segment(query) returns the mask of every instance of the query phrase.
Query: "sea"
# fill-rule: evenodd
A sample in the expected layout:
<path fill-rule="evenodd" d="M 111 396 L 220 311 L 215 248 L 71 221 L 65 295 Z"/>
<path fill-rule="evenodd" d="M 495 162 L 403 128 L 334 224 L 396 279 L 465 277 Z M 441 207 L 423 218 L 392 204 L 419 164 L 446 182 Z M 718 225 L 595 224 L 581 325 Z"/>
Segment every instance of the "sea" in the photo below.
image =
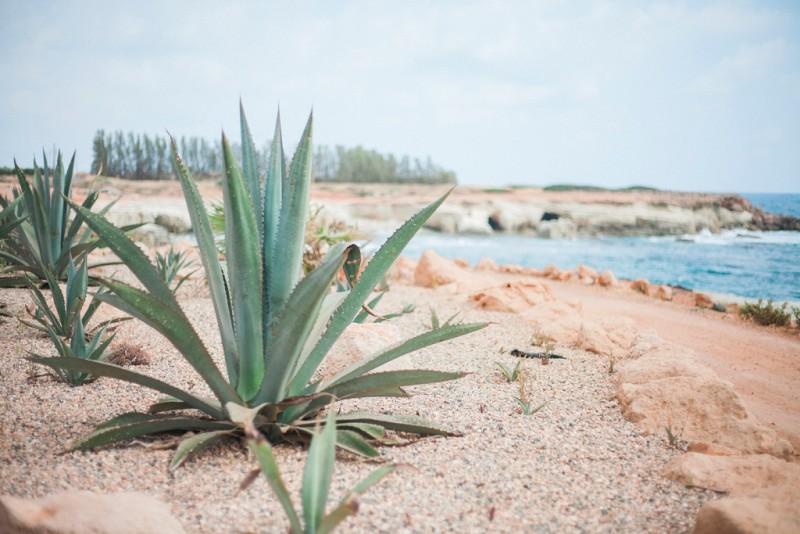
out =
<path fill-rule="evenodd" d="M 734 229 L 715 234 L 706 231 L 696 235 L 645 237 L 619 237 L 556 239 L 506 235 L 480 236 L 457 236 L 434 233 L 419 233 L 406 248 L 403 254 L 416 259 L 428 248 L 447 258 L 462 258 L 474 265 L 480 258 L 491 258 L 499 264 L 513 264 L 540 269 L 552 264 L 562 269 L 573 268 L 580 264 L 591 266 L 599 271 L 609 269 L 619 278 L 630 279 L 645 278 L 652 282 L 712 293 L 730 295 L 748 300 L 761 299 L 800 304 L 800 232 L 756 232 L 743 229 Z M 800 194 L 741 194 L 755 205 L 769 212 L 800 217 Z"/>

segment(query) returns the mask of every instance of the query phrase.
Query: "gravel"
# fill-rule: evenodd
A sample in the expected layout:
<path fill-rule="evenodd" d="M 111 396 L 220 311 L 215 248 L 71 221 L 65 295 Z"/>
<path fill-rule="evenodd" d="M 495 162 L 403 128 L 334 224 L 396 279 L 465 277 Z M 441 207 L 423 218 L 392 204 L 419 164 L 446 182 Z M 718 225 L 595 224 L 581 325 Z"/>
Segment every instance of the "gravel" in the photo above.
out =
<path fill-rule="evenodd" d="M 414 301 L 418 310 L 393 321 L 408 336 L 430 327 L 430 304 L 443 319 L 459 311 L 457 320 L 492 322 L 485 330 L 412 354 L 407 360 L 416 368 L 469 372 L 465 378 L 451 382 L 410 388 L 411 398 L 348 401 L 341 406 L 390 413 L 419 414 L 462 434 L 457 437 L 423 439 L 406 446 L 382 449 L 386 460 L 401 467 L 362 497 L 359 513 L 344 523 L 342 532 L 690 532 L 698 509 L 717 494 L 673 483 L 660 475 L 664 465 L 681 452 L 670 448 L 664 435 L 645 436 L 620 415 L 608 359 L 559 344 L 556 350 L 568 359 L 550 361 L 549 365 L 526 359 L 526 393 L 535 407 L 548 402 L 537 414 L 522 415 L 515 397 L 520 395 L 519 383 L 506 383 L 495 361 L 514 366 L 517 360 L 508 354 L 513 347 L 530 351 L 533 328 L 516 315 L 478 311 L 466 304 L 465 296 L 445 286 L 434 290 L 396 285 L 387 293 L 378 311 L 394 310 Z M 8 317 L 0 323 L 0 477 L 4 494 L 34 497 L 73 488 L 100 492 L 141 491 L 166 501 L 187 532 L 285 532 L 288 523 L 262 476 L 241 494 L 237 487 L 256 464 L 239 442 L 232 439 L 210 448 L 173 473 L 167 469 L 173 450 L 159 450 L 171 437 L 149 438 L 88 452 L 63 453 L 70 443 L 105 419 L 130 410 L 144 411 L 160 395 L 143 388 L 103 378 L 82 387 L 70 387 L 42 374 L 47 372 L 23 359 L 28 352 L 54 356 L 49 339 Z M 130 321 L 120 326 L 116 341 L 142 344 L 152 363 L 136 369 L 202 395 L 206 386 L 170 345 L 142 323 Z M 220 353 L 211 304 L 197 284 L 183 290 L 183 305 L 213 352 Z M 276 446 L 276 456 L 285 479 L 298 504 L 305 453 L 299 446 Z M 337 463 L 331 499 L 343 498 L 347 490 L 376 466 L 342 456 Z M 28 298 L 23 290 L 1 290 L 0 301 L 11 314 L 22 314 Z"/>

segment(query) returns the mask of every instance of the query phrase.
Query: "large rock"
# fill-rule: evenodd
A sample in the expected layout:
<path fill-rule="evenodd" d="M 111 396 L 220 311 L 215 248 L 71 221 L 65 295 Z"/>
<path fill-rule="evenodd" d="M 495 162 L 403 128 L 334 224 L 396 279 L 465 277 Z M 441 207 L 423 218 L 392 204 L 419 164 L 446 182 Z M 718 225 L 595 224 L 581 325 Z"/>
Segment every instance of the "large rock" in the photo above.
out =
<path fill-rule="evenodd" d="M 416 267 L 414 275 L 414 284 L 423 287 L 435 287 L 455 283 L 464 283 L 469 284 L 473 282 L 473 275 L 471 271 L 454 263 L 453 261 L 443 257 L 431 250 L 426 250 L 423 253 Z"/>
<path fill-rule="evenodd" d="M 561 301 L 543 302 L 522 313 L 523 317 L 530 323 L 534 331 L 543 336 L 568 345 L 578 345 L 583 321 L 579 304 L 569 303 Z"/>
<path fill-rule="evenodd" d="M 146 494 L 135 492 L 123 492 L 111 494 L 99 494 L 86 491 L 70 491 L 63 493 L 50 495 L 40 499 L 29 500 L 11 496 L 0 496 L 0 532 L 11 534 L 159 534 L 184 533 L 183 529 L 166 504 Z"/>
<path fill-rule="evenodd" d="M 526 310 L 538 304 L 555 300 L 548 286 L 538 281 L 532 280 L 530 281 L 519 281 L 509 282 L 482 290 L 469 295 L 468 301 L 476 307 L 489 311 L 496 311 L 516 313 Z"/>
<path fill-rule="evenodd" d="M 619 365 L 617 398 L 620 402 L 623 415 L 647 432 L 657 434 L 666 432 L 666 426 L 682 439 L 688 441 L 690 450 L 719 454 L 769 454 L 782 458 L 789 458 L 794 453 L 791 445 L 772 430 L 761 425 L 751 417 L 742 402 L 729 383 L 723 381 L 711 370 L 697 363 L 691 351 L 655 341 L 646 343 L 644 349 L 636 343 L 630 353 L 638 357 Z"/>
<path fill-rule="evenodd" d="M 756 534 L 760 533 L 779 534 L 797 534 L 800 530 L 800 515 L 797 511 L 798 503 L 788 503 L 760 498 L 725 498 L 720 500 L 707 502 L 700 510 L 695 519 L 693 534 Z"/>
<path fill-rule="evenodd" d="M 709 455 L 690 452 L 674 459 L 668 463 L 664 470 L 666 477 L 686 485 L 708 489 L 738 497 L 769 497 L 777 500 L 796 501 L 800 498 L 800 464 L 790 462 L 765 454 L 737 456 L 727 456 Z"/>
<path fill-rule="evenodd" d="M 637 336 L 634 319 L 620 316 L 601 317 L 597 322 L 591 321 L 584 321 L 581 326 L 578 339 L 578 346 L 584 350 L 598 354 L 618 356 L 628 353 Z"/>

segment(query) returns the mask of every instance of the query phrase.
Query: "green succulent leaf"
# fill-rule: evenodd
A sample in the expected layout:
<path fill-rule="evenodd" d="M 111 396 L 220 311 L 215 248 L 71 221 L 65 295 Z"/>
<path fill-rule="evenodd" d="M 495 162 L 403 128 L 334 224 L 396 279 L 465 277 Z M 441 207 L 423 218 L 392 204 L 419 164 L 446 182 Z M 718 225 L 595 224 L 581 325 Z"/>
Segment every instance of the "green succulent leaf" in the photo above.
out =
<path fill-rule="evenodd" d="M 302 491 L 302 501 L 304 520 L 307 532 L 316 532 L 325 514 L 325 508 L 331 483 L 335 459 L 336 433 L 335 414 L 333 410 L 329 410 L 324 428 L 313 439 L 310 446 L 304 472 Z"/>
<path fill-rule="evenodd" d="M 82 437 L 70 446 L 70 450 L 86 450 L 112 443 L 151 434 L 176 431 L 201 430 L 212 430 L 233 431 L 237 428 L 231 423 L 191 417 L 159 414 L 141 414 L 146 416 L 133 421 L 123 422 L 97 429 Z"/>
<path fill-rule="evenodd" d="M 255 396 L 264 378 L 262 299 L 262 263 L 254 208 L 230 145 L 223 134 L 222 142 L 226 173 L 226 178 L 223 183 L 224 190 L 227 261 L 228 272 L 231 282 L 229 286 L 231 307 L 233 315 L 239 361 L 237 390 L 242 398 L 249 399 Z"/>
<path fill-rule="evenodd" d="M 189 437 L 181 441 L 170 464 L 169 469 L 174 470 L 181 466 L 188 459 L 220 440 L 232 435 L 232 432 L 228 430 L 216 430 L 202 433 Z"/>
<path fill-rule="evenodd" d="M 360 276 L 355 286 L 333 316 L 327 329 L 292 381 L 291 393 L 296 394 L 304 388 L 311 378 L 325 356 L 338 338 L 355 317 L 364 303 L 383 276 L 411 239 L 449 194 L 448 192 L 412 217 L 397 230 L 375 254 Z"/>
<path fill-rule="evenodd" d="M 105 376 L 140 385 L 152 389 L 179 399 L 191 406 L 208 414 L 213 417 L 221 419 L 225 418 L 219 407 L 174 386 L 140 373 L 118 366 L 104 362 L 72 358 L 58 357 L 54 358 L 30 357 L 30 361 L 60 370 L 78 371 L 90 373 L 95 376 Z"/>

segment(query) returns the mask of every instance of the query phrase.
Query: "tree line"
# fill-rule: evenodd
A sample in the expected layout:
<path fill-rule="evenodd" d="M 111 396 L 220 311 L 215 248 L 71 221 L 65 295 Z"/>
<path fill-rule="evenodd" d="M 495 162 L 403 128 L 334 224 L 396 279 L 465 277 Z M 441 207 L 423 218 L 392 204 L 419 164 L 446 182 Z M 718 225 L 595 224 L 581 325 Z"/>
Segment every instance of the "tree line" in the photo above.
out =
<path fill-rule="evenodd" d="M 456 174 L 433 163 L 430 156 L 423 160 L 406 156 L 398 158 L 361 147 L 349 148 L 339 145 L 333 148 L 322 145 L 317 147 L 312 156 L 315 180 L 323 182 L 388 183 L 456 183 Z M 172 179 L 174 174 L 169 140 L 165 137 L 98 130 L 93 138 L 93 159 L 90 172 L 129 179 L 140 180 Z M 180 156 L 194 176 L 220 176 L 222 172 L 221 144 L 219 140 L 212 143 L 197 137 L 182 137 L 175 140 Z M 269 143 L 257 151 L 257 159 L 262 169 L 266 167 Z M 238 145 L 233 145 L 234 154 L 241 154 Z"/>

